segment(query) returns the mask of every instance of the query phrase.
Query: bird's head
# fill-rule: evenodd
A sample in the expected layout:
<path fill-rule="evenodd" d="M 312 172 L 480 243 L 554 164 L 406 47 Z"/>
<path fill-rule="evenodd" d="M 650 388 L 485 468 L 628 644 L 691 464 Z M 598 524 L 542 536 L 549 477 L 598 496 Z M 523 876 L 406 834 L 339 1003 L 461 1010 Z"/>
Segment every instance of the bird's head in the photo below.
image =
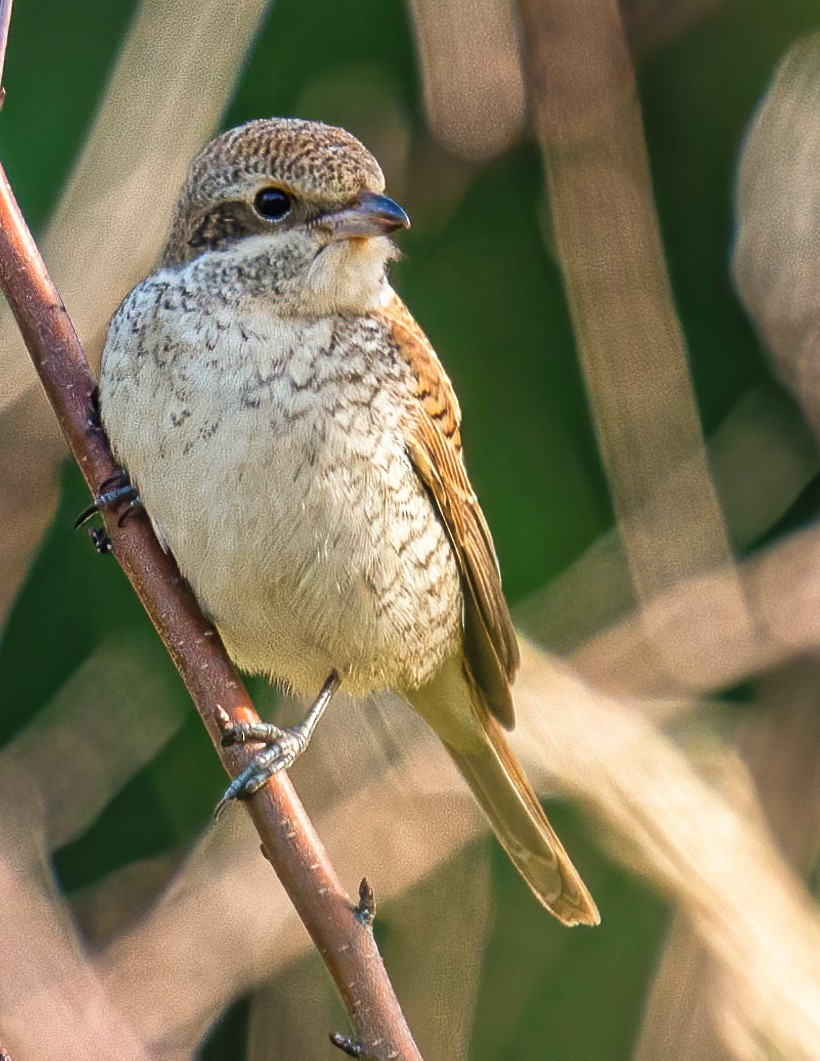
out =
<path fill-rule="evenodd" d="M 383 194 L 384 177 L 376 160 L 357 139 L 343 129 L 309 121 L 276 118 L 256 120 L 231 130 L 209 143 L 192 161 L 175 209 L 170 232 L 160 260 L 161 267 L 176 268 L 199 262 L 239 293 L 274 298 L 278 312 L 308 315 L 371 309 L 384 295 L 386 261 L 396 253 L 388 237 L 394 230 L 410 227 L 404 209 Z"/>

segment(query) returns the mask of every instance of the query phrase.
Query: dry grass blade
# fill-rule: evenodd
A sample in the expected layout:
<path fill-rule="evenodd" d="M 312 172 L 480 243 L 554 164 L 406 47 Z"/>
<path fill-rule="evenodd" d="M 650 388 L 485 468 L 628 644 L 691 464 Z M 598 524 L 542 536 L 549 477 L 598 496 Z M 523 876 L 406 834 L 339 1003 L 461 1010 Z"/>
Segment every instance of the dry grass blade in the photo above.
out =
<path fill-rule="evenodd" d="M 794 44 L 783 60 L 748 132 L 739 167 L 736 201 L 737 232 L 732 271 L 742 300 L 771 353 L 775 369 L 800 402 L 817 438 L 820 434 L 820 309 L 816 295 L 820 284 L 820 258 L 816 252 L 820 235 L 820 142 L 817 115 L 820 106 L 820 33 Z"/>
<path fill-rule="evenodd" d="M 513 8 L 506 0 L 410 0 L 420 64 L 424 100 L 430 127 L 443 145 L 452 153 L 467 160 L 477 162 L 492 158 L 509 146 L 521 130 L 524 118 L 525 96 Z"/>
<path fill-rule="evenodd" d="M 123 1017 L 115 1011 L 101 982 L 90 965 L 71 918 L 50 877 L 46 857 L 32 846 L 33 831 L 30 823 L 20 816 L 2 823 L 0 838 L 0 880 L 2 884 L 4 910 L 13 915 L 0 917 L 0 953 L 9 976 L 0 1009 L 4 1041 L 15 1057 L 41 1059 L 59 1057 L 68 1061 L 85 1061 L 89 1058 L 110 1058 L 114 1061 L 146 1061 L 153 1055 Z"/>
<path fill-rule="evenodd" d="M 572 662 L 586 679 L 613 692 L 650 697 L 680 697 L 733 685 L 805 652 L 815 651 L 820 645 L 820 531 L 810 526 L 752 556 L 737 566 L 686 581 L 656 599 L 651 605 L 630 615 L 586 643 L 573 654 Z M 734 624 L 735 612 L 721 612 L 721 603 L 725 600 L 724 577 L 734 586 L 739 574 L 756 626 L 753 638 Z M 661 635 L 667 639 L 667 650 L 662 658 L 654 653 L 654 646 Z"/>
<path fill-rule="evenodd" d="M 181 719 L 165 707 L 165 679 L 155 674 L 147 679 L 141 654 L 109 642 L 90 657 L 28 729 L 4 747 L 0 762 L 0 877 L 3 899 L 0 917 L 0 952 L 9 975 L 0 1003 L 0 1019 L 5 1041 L 15 1057 L 85 1059 L 89 1057 L 148 1058 L 141 1039 L 114 1007 L 89 961 L 72 916 L 55 883 L 49 860 L 54 848 L 75 838 L 146 761 L 167 741 Z M 120 680 L 129 683 L 132 702 L 123 710 Z M 93 745 L 85 737 L 94 732 Z"/>
<path fill-rule="evenodd" d="M 740 730 L 736 743 L 739 752 L 748 766 L 762 810 L 785 857 L 801 876 L 808 877 L 817 859 L 820 842 L 820 712 L 818 708 L 820 681 L 820 648 L 815 652 L 799 659 L 768 676 L 762 683 L 759 697 L 760 709 Z"/>
<path fill-rule="evenodd" d="M 783 854 L 802 877 L 807 874 L 817 855 L 820 800 L 820 714 L 817 710 L 818 660 L 805 659 L 774 674 L 762 684 L 761 710 L 747 719 L 735 743 L 749 768 L 746 791 L 732 792 L 731 781 L 738 781 L 738 770 L 727 773 L 727 793 L 740 808 L 756 798 L 750 813 L 763 812 Z M 671 930 L 649 1000 L 636 1055 L 637 1061 L 697 1061 L 709 1057 L 730 1057 L 739 1061 L 757 1061 L 767 1055 L 765 1047 L 749 1030 L 743 1011 L 743 984 L 738 985 L 732 968 L 717 958 L 680 915 Z"/>
<path fill-rule="evenodd" d="M 732 972 L 735 1012 L 742 1015 L 743 1027 L 775 1056 L 807 1060 L 820 1054 L 820 919 L 807 893 L 783 861 L 762 825 L 735 810 L 730 802 L 704 783 L 684 756 L 647 723 L 617 702 L 596 694 L 570 674 L 528 650 L 519 692 L 522 736 L 530 753 L 539 748 L 543 759 L 560 775 L 562 789 L 588 807 L 603 826 L 611 849 L 675 900 L 705 947 Z M 537 710 L 547 701 L 551 711 Z"/>
<path fill-rule="evenodd" d="M 736 404 L 709 440 L 708 456 L 733 545 L 739 550 L 747 549 L 785 514 L 818 472 L 818 456 L 811 434 L 801 420 L 795 416 L 792 403 L 769 383 L 750 389 Z M 517 618 L 529 633 L 552 650 L 567 653 L 575 650 L 635 607 L 635 596 L 617 528 L 600 537 L 581 558 L 517 608 Z M 700 675 L 694 687 L 704 688 L 702 659 L 712 651 L 702 642 Z M 723 635 L 717 642 L 723 646 L 731 640 Z"/>
<path fill-rule="evenodd" d="M 730 562 L 731 549 L 706 459 L 681 328 L 673 305 L 655 211 L 635 79 L 616 0 L 599 0 L 582 6 L 571 0 L 521 0 L 527 70 L 538 135 L 543 149 L 556 244 L 597 433 L 629 566 L 639 599 L 646 602 L 684 577 Z M 737 624 L 744 621 L 745 607 L 739 585 L 725 578 L 721 610 L 735 612 Z M 664 638 L 657 639 L 656 652 L 665 652 Z"/>
<path fill-rule="evenodd" d="M 0 524 L 3 528 L 0 544 L 0 636 L 15 598 L 30 568 L 33 557 L 44 533 L 55 513 L 59 497 L 59 470 L 66 456 L 65 444 L 57 426 L 46 419 L 47 406 L 39 387 L 31 386 L 12 404 L 5 406 L 0 413 Z M 11 317 L 6 312 L 0 319 L 0 334 L 3 322 Z M 19 353 L 19 341 L 15 339 L 14 350 Z M 0 387 L 6 382 L 0 374 Z"/>
<path fill-rule="evenodd" d="M 183 722 L 182 710 L 175 699 L 172 675 L 156 666 L 156 655 L 124 639 L 111 639 L 99 645 L 30 724 L 0 752 L 0 792 L 8 807 L 32 799 L 41 815 L 49 852 L 80 836 L 140 767 L 152 760 Z"/>
<path fill-rule="evenodd" d="M 730 973 L 693 931 L 686 916 L 678 913 L 673 921 L 650 991 L 633 1061 L 763 1061 L 767 1054 L 749 1036 L 745 1026 L 734 1023 L 726 1007 L 729 990 L 742 992 L 742 987 L 731 987 Z"/>

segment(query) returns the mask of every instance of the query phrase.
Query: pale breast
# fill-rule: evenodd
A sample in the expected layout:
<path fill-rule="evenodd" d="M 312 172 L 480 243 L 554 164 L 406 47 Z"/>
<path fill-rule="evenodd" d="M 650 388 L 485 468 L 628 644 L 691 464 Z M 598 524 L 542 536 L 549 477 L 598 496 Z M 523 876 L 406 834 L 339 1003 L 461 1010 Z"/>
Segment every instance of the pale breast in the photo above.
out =
<path fill-rule="evenodd" d="M 130 471 L 156 527 L 241 666 L 283 680 L 305 695 L 314 695 L 332 668 L 338 669 L 350 691 L 362 695 L 378 688 L 410 689 L 427 681 L 460 643 L 461 597 L 457 570 L 447 536 L 408 458 L 403 441 L 409 401 L 408 369 L 377 318 L 366 315 L 288 322 L 255 307 L 238 314 L 225 306 L 202 307 L 159 275 L 136 288 L 112 322 L 100 382 L 102 415 L 118 457 Z"/>

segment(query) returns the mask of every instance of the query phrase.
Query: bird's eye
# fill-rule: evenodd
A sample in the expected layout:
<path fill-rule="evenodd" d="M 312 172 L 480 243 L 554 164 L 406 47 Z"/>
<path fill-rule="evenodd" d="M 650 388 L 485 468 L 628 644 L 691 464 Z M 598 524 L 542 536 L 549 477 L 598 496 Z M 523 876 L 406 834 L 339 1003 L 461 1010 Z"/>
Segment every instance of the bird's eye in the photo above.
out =
<path fill-rule="evenodd" d="M 269 220 L 279 220 L 289 212 L 292 206 L 292 199 L 287 193 L 278 188 L 268 187 L 260 190 L 255 197 L 254 204 L 255 209 L 259 215 Z"/>

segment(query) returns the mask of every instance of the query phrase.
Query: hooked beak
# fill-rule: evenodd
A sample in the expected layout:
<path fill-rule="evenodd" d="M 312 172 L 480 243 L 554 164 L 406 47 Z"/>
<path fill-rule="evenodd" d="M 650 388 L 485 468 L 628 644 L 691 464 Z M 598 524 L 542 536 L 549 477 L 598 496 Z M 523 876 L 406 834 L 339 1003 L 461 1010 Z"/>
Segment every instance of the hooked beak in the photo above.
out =
<path fill-rule="evenodd" d="M 406 213 L 398 203 L 386 196 L 371 192 L 364 191 L 359 193 L 353 201 L 341 210 L 328 213 L 322 217 L 320 225 L 330 233 L 332 241 L 361 237 L 384 236 L 398 229 L 406 229 L 410 227 L 410 221 Z"/>

